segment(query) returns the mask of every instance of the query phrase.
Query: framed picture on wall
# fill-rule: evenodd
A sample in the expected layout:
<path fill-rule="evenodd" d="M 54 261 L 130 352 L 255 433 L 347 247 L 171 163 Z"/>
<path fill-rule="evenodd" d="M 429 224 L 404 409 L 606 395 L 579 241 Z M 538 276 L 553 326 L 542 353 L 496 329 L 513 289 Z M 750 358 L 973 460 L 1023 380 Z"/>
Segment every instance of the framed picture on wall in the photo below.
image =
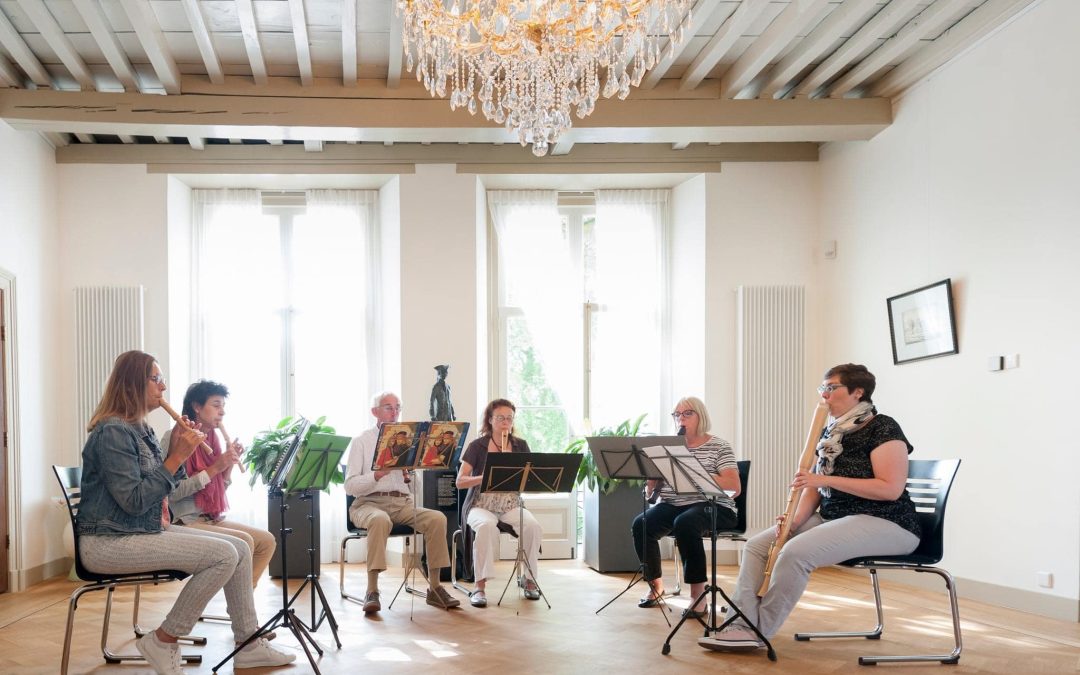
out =
<path fill-rule="evenodd" d="M 951 283 L 951 279 L 947 279 L 887 299 L 894 365 L 958 353 Z"/>

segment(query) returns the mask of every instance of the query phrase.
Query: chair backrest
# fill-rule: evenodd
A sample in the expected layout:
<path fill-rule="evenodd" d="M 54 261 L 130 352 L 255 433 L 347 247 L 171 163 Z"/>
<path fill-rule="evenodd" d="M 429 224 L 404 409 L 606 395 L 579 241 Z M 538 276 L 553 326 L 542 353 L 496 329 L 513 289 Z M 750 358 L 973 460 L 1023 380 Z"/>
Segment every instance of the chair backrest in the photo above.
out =
<path fill-rule="evenodd" d="M 736 527 L 730 530 L 725 530 L 724 534 L 735 534 L 740 535 L 745 534 L 747 527 L 747 519 L 746 508 L 751 464 L 751 460 L 740 460 L 737 463 L 741 489 L 739 494 L 734 499 L 737 511 L 737 522 Z"/>
<path fill-rule="evenodd" d="M 909 460 L 907 490 L 915 505 L 922 532 L 922 536 L 919 546 L 909 555 L 924 564 L 935 564 L 943 558 L 943 540 L 944 516 L 950 490 L 961 461 L 957 458 L 948 460 Z"/>
<path fill-rule="evenodd" d="M 71 522 L 74 541 L 74 552 L 76 573 L 79 578 L 85 580 L 92 580 L 101 576 L 85 569 L 82 564 L 79 549 L 78 538 L 77 515 L 81 498 L 81 486 L 82 470 L 81 466 L 68 467 L 53 465 L 53 470 L 62 489 Z"/>

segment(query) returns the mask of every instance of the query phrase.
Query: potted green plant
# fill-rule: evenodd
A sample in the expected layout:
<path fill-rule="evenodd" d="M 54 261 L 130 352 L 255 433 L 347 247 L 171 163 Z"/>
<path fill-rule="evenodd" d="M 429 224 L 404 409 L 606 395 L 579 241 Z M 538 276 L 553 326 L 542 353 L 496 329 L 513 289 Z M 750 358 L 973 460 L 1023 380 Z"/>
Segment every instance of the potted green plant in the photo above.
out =
<path fill-rule="evenodd" d="M 304 578 L 310 573 L 319 574 L 320 525 L 319 492 L 311 494 L 310 507 L 301 492 L 286 494 L 284 527 L 293 530 L 286 540 L 288 567 L 287 573 L 290 578 Z M 300 429 L 303 419 L 298 417 L 286 417 L 271 428 L 258 433 L 242 459 L 250 474 L 249 483 L 253 488 L 258 480 L 268 485 L 283 454 L 291 445 Z M 268 495 L 268 528 L 276 534 L 282 527 L 281 494 L 275 492 Z M 335 433 L 335 429 L 325 424 L 325 415 L 308 424 L 302 443 L 313 433 Z M 270 577 L 282 577 L 284 573 L 282 559 L 282 547 L 280 542 L 269 564 Z M 339 465 L 331 476 L 331 484 L 342 484 L 346 476 Z M 314 530 L 315 569 L 310 571 L 308 548 Z"/>
<path fill-rule="evenodd" d="M 641 512 L 641 492 L 643 480 L 609 480 L 600 474 L 588 449 L 586 437 L 578 437 L 569 443 L 563 452 L 583 455 L 576 482 L 584 488 L 584 557 L 586 564 L 602 573 L 635 571 L 639 565 L 634 547 L 631 526 L 634 517 Z M 630 418 L 613 427 L 602 427 L 590 436 L 637 436 L 646 414 L 642 414 L 636 418 Z"/>

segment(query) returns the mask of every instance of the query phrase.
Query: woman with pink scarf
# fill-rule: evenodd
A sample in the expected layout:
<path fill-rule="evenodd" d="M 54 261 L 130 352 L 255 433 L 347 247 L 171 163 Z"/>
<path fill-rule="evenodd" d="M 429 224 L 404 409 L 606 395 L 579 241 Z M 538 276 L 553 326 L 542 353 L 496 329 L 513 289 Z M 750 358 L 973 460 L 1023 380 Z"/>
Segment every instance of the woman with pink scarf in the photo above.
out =
<path fill-rule="evenodd" d="M 200 380 L 189 387 L 184 397 L 182 414 L 194 423 L 199 430 L 206 434 L 206 442 L 212 452 L 201 446 L 194 451 L 184 465 L 186 476 L 169 496 L 169 505 L 173 522 L 187 527 L 218 532 L 240 538 L 248 544 L 252 554 L 252 580 L 255 585 L 265 572 L 276 547 L 276 540 L 271 532 L 224 518 L 229 506 L 225 490 L 229 487 L 232 467 L 239 462 L 244 448 L 235 440 L 225 448 L 219 433 L 225 412 L 225 400 L 229 390 L 223 385 L 209 380 Z M 166 449 L 176 427 L 162 439 Z"/>

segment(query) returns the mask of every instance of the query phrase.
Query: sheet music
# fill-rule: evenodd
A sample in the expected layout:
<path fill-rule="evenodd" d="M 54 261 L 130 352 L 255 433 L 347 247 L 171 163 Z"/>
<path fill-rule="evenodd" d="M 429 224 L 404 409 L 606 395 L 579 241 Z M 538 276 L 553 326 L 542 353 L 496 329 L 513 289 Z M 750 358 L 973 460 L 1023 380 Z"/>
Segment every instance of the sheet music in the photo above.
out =
<path fill-rule="evenodd" d="M 649 457 L 664 476 L 664 480 L 679 494 L 688 494 L 701 493 L 707 496 L 720 496 L 725 494 L 701 463 L 686 446 L 668 446 L 661 445 L 642 448 L 644 452 Z"/>

